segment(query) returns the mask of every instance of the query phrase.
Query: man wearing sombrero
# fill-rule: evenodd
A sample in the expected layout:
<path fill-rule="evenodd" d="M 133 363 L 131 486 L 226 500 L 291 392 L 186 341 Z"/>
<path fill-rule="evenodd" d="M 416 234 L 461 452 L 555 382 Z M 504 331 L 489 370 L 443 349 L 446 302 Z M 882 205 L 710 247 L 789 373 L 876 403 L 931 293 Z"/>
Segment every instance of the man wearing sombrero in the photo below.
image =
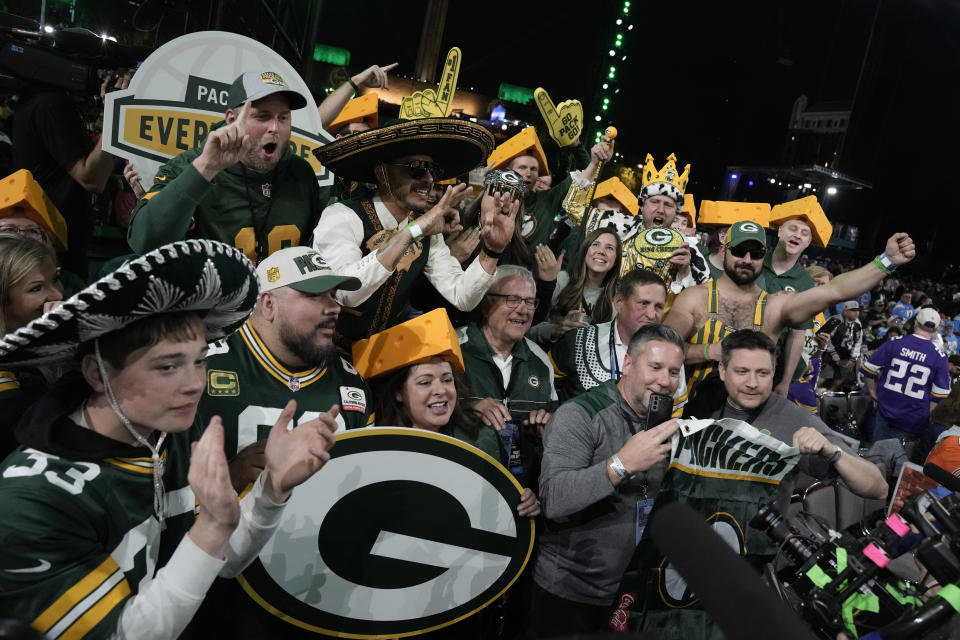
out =
<path fill-rule="evenodd" d="M 382 127 L 343 138 L 314 151 L 321 162 L 342 178 L 377 183 L 376 196 L 352 198 L 326 208 L 314 232 L 313 246 L 337 274 L 359 278 L 361 285 L 356 291 L 338 291 L 338 299 L 343 306 L 337 332 L 352 342 L 404 321 L 406 304 L 414 287 L 425 277 L 441 295 L 462 311 L 471 310 L 480 302 L 494 275 L 499 257 L 513 235 L 514 217 L 519 204 L 509 195 L 485 193 L 481 217 L 481 250 L 477 258 L 464 270 L 448 250 L 441 232 L 458 230 L 456 207 L 468 193 L 466 185 L 450 186 L 432 208 L 428 201 L 436 181 L 464 174 L 483 162 L 493 147 L 493 137 L 480 125 L 450 117 L 392 121 Z"/>
<path fill-rule="evenodd" d="M 127 263 L 35 321 L 0 340 L 0 361 L 5 365 L 77 364 L 78 369 L 53 385 L 44 399 L 24 413 L 17 435 L 23 446 L 0 464 L 0 617 L 23 620 L 48 638 L 97 637 L 176 638 L 186 627 L 216 576 L 237 576 L 271 537 L 290 493 L 324 464 L 333 441 L 334 417 L 328 413 L 287 432 L 296 404 L 290 402 L 271 431 L 265 451 L 265 469 L 241 501 L 232 487 L 223 448 L 224 432 L 218 416 L 205 426 L 194 418 L 206 381 L 204 361 L 208 342 L 225 337 L 242 325 L 255 305 L 258 290 L 255 270 L 239 251 L 216 241 L 193 240 L 169 244 Z"/>

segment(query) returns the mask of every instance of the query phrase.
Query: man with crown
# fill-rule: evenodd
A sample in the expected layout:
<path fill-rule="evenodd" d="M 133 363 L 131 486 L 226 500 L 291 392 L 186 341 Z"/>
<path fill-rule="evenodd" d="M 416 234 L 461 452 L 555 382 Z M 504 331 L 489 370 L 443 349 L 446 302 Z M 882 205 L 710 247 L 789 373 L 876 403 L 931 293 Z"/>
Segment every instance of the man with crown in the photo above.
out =
<path fill-rule="evenodd" d="M 686 165 L 682 175 L 677 172 L 675 154 L 670 154 L 665 165 L 657 171 L 652 155 L 647 154 L 641 178 L 641 189 L 639 194 L 640 216 L 615 211 L 592 208 L 579 221 L 577 211 L 567 211 L 573 223 L 581 223 L 584 235 L 600 227 L 613 227 L 623 242 L 624 250 L 621 272 L 625 273 L 637 267 L 655 270 L 668 284 L 668 308 L 676 294 L 686 288 L 694 286 L 708 279 L 709 273 L 706 261 L 697 248 L 697 238 L 684 236 L 671 228 L 677 215 L 684 207 L 684 193 L 689 180 L 690 164 Z M 586 175 L 574 176 L 583 188 Z"/>

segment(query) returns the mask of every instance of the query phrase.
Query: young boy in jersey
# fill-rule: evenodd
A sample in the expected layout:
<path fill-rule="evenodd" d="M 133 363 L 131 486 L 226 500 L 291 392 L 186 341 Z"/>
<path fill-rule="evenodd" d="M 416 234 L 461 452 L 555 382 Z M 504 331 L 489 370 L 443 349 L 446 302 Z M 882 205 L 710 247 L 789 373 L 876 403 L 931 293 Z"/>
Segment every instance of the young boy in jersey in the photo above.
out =
<path fill-rule="evenodd" d="M 8 364 L 76 363 L 78 370 L 63 377 L 22 419 L 16 435 L 22 444 L 0 467 L 0 617 L 21 619 L 49 638 L 177 638 L 186 627 L 216 576 L 235 576 L 254 558 L 273 533 L 291 491 L 326 463 L 333 437 L 336 409 L 290 431 L 286 429 L 296 409 L 292 402 L 281 413 L 265 447 L 264 471 L 240 502 L 230 483 L 220 419 L 214 416 L 206 427 L 194 418 L 205 385 L 206 342 L 226 337 L 247 319 L 258 296 L 255 269 L 236 248 L 204 239 L 169 244 L 130 262 L 0 342 L 0 362 Z"/>

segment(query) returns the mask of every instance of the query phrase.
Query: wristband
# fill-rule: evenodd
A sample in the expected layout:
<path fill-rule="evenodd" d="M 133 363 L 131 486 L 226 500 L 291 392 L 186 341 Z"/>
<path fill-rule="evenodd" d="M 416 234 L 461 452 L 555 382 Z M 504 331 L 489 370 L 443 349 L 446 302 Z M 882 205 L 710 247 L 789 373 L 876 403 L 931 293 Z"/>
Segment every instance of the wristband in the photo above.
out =
<path fill-rule="evenodd" d="M 708 350 L 709 344 L 705 344 L 703 350 L 703 356 L 705 361 L 709 361 L 710 359 L 708 355 Z"/>
<path fill-rule="evenodd" d="M 882 253 L 873 260 L 873 264 L 886 273 L 891 274 L 896 269 L 896 265 L 887 257 L 886 253 Z"/>
<path fill-rule="evenodd" d="M 484 242 L 481 246 L 481 252 L 489 257 L 494 259 L 498 259 L 502 256 L 503 252 L 495 252 L 488 248 Z"/>
<path fill-rule="evenodd" d="M 609 467 L 621 482 L 630 478 L 632 474 L 629 473 L 625 467 L 617 454 L 614 454 L 610 460 Z"/>
<path fill-rule="evenodd" d="M 422 230 L 416 222 L 410 222 L 406 228 L 410 233 L 414 242 L 418 241 L 424 236 Z"/>
<path fill-rule="evenodd" d="M 350 84 L 354 91 L 354 93 L 358 93 L 360 92 L 360 88 L 352 79 L 352 77 L 348 77 L 346 81 Z"/>

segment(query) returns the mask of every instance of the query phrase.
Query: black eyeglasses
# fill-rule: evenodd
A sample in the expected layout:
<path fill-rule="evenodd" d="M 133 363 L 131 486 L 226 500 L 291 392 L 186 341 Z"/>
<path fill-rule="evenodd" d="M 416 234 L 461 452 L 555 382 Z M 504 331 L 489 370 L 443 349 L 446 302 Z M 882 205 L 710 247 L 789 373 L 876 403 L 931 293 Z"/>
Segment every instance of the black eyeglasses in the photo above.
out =
<path fill-rule="evenodd" d="M 500 294 L 494 293 L 489 293 L 487 296 L 504 298 L 504 303 L 510 308 L 515 308 L 522 302 L 530 309 L 536 309 L 539 303 L 538 298 L 525 298 L 515 295 Z"/>
<path fill-rule="evenodd" d="M 735 258 L 743 258 L 749 253 L 751 260 L 759 260 L 765 257 L 766 247 L 748 248 L 742 244 L 734 247 L 728 247 L 727 249 Z"/>
<path fill-rule="evenodd" d="M 429 172 L 435 181 L 441 180 L 444 176 L 444 172 L 443 168 L 434 165 L 432 162 L 420 160 L 413 160 L 406 163 L 386 163 L 392 166 L 405 167 L 408 174 L 411 179 L 421 179 Z"/>

